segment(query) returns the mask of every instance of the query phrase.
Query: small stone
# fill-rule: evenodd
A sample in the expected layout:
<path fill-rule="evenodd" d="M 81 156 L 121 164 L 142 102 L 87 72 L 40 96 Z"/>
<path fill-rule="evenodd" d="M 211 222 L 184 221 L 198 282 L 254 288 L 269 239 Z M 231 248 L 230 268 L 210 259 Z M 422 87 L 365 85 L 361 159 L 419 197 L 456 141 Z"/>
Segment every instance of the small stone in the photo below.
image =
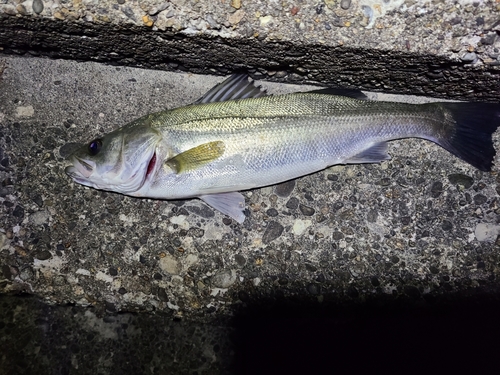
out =
<path fill-rule="evenodd" d="M 167 2 L 165 2 L 159 5 L 155 6 L 153 6 L 150 10 L 149 8 L 148 14 L 151 16 L 153 16 L 163 11 L 168 8 L 170 4 Z"/>
<path fill-rule="evenodd" d="M 297 219 L 299 220 L 296 220 L 292 228 L 293 233 L 296 235 L 301 235 L 305 232 L 308 227 L 310 227 L 312 223 L 311 220 L 303 220 Z"/>
<path fill-rule="evenodd" d="M 307 216 L 311 216 L 314 215 L 315 211 L 313 208 L 306 206 L 302 204 L 300 204 L 299 207 L 299 209 L 303 215 Z"/>
<path fill-rule="evenodd" d="M 142 20 L 144 24 L 144 25 L 149 27 L 153 26 L 154 22 L 149 16 L 150 15 L 144 15 L 143 17 L 142 15 Z"/>
<path fill-rule="evenodd" d="M 266 214 L 271 217 L 275 217 L 278 216 L 278 212 L 275 208 L 271 208 L 266 211 Z"/>
<path fill-rule="evenodd" d="M 236 9 L 240 9 L 241 7 L 241 0 L 231 0 L 230 4 L 231 6 L 232 7 Z"/>
<path fill-rule="evenodd" d="M 26 15 L 26 16 L 31 14 L 31 11 L 28 10 L 24 5 L 25 4 L 18 4 L 16 8 L 16 9 L 19 14 Z"/>
<path fill-rule="evenodd" d="M 165 254 L 165 257 L 161 258 L 159 262 L 159 267 L 165 272 L 169 274 L 176 275 L 180 273 L 181 269 L 181 265 L 177 258 L 170 254 Z"/>
<path fill-rule="evenodd" d="M 119 294 L 123 295 L 127 293 L 127 291 L 124 287 L 120 287 L 118 291 Z"/>
<path fill-rule="evenodd" d="M 485 37 L 481 38 L 480 42 L 484 45 L 492 45 L 494 44 L 497 37 L 497 34 L 495 33 L 488 33 Z"/>
<path fill-rule="evenodd" d="M 242 9 L 238 10 L 228 16 L 228 22 L 233 25 L 235 25 L 239 23 L 243 18 L 245 15 L 245 13 Z"/>
<path fill-rule="evenodd" d="M 477 225 L 474 233 L 477 240 L 481 242 L 484 241 L 492 242 L 496 241 L 497 237 L 500 233 L 500 226 L 498 225 L 493 224 L 489 223 L 481 223 Z"/>
<path fill-rule="evenodd" d="M 18 205 L 17 205 L 12 214 L 13 216 L 21 219 L 24 218 L 24 208 L 22 206 Z"/>
<path fill-rule="evenodd" d="M 473 184 L 475 180 L 471 177 L 463 174 L 452 174 L 448 176 L 449 182 L 456 185 L 460 185 L 464 187 L 466 189 L 470 188 Z"/>
<path fill-rule="evenodd" d="M 334 11 L 336 7 L 337 3 L 337 0 L 324 0 L 325 5 L 331 10 Z"/>
<path fill-rule="evenodd" d="M 349 9 L 349 8 L 351 5 L 351 0 L 341 0 L 340 4 L 341 8 L 345 10 Z"/>
<path fill-rule="evenodd" d="M 265 244 L 269 243 L 282 235 L 284 228 L 281 224 L 275 221 L 270 221 L 264 233 L 262 238 L 262 242 Z"/>
<path fill-rule="evenodd" d="M 369 211 L 367 215 L 367 221 L 372 223 L 376 222 L 378 216 L 378 212 L 377 211 L 372 209 L 372 210 Z"/>
<path fill-rule="evenodd" d="M 299 201 L 298 198 L 294 197 L 291 197 L 286 204 L 286 207 L 290 209 L 297 209 L 299 205 Z"/>
<path fill-rule="evenodd" d="M 207 206 L 203 204 L 202 203 L 201 207 L 195 206 L 186 206 L 187 211 L 191 212 L 206 219 L 211 218 L 215 216 L 214 212 Z"/>
<path fill-rule="evenodd" d="M 289 196 L 292 192 L 295 186 L 295 180 L 291 180 L 277 185 L 275 187 L 275 193 L 280 197 L 285 198 Z"/>
<path fill-rule="evenodd" d="M 467 63 L 472 63 L 476 62 L 478 58 L 475 52 L 467 52 L 461 56 L 461 60 Z"/>
<path fill-rule="evenodd" d="M 223 270 L 218 272 L 212 277 L 211 281 L 213 286 L 220 288 L 224 288 L 224 289 L 228 288 L 235 283 L 237 278 L 236 271 L 231 269 L 227 269 L 229 270 Z"/>
<path fill-rule="evenodd" d="M 264 16 L 259 18 L 260 24 L 261 27 L 265 27 L 269 25 L 273 20 L 273 17 L 269 15 L 268 16 Z"/>
<path fill-rule="evenodd" d="M 431 195 L 433 198 L 437 198 L 438 197 L 442 194 L 443 190 L 443 186 L 442 182 L 438 181 L 434 182 L 431 188 Z"/>
<path fill-rule="evenodd" d="M 199 228 L 194 228 L 194 227 L 189 229 L 188 234 L 192 236 L 197 238 L 201 238 L 204 236 L 205 232 L 203 229 Z"/>
<path fill-rule="evenodd" d="M 337 240 L 337 241 L 342 239 L 344 238 L 344 234 L 341 232 L 337 231 L 332 233 L 332 239 Z"/>
<path fill-rule="evenodd" d="M 13 5 L 9 4 L 4 4 L 2 10 L 5 14 L 12 15 L 16 15 L 17 13 L 16 9 Z"/>
<path fill-rule="evenodd" d="M 212 14 L 207 14 L 205 18 L 206 22 L 208 22 L 210 28 L 215 29 L 219 29 L 220 27 L 220 25 L 214 19 Z"/>
<path fill-rule="evenodd" d="M 125 0 L 117 0 L 118 4 L 122 4 L 121 5 L 125 3 Z"/>
<path fill-rule="evenodd" d="M 487 197 L 482 194 L 476 194 L 473 199 L 475 204 L 478 205 L 479 205 L 483 204 L 487 202 Z"/>
<path fill-rule="evenodd" d="M 109 274 L 112 276 L 117 276 L 118 274 L 118 272 L 116 268 L 110 267 L 109 270 Z"/>
<path fill-rule="evenodd" d="M 39 14 L 43 11 L 44 7 L 43 1 L 41 0 L 33 0 L 32 7 L 34 13 Z"/>
<path fill-rule="evenodd" d="M 35 258 L 39 260 L 47 260 L 51 258 L 52 256 L 52 254 L 47 250 L 39 252 L 35 256 Z"/>
<path fill-rule="evenodd" d="M 61 12 L 57 11 L 55 13 L 54 11 L 53 17 L 59 20 L 64 20 L 65 18 L 65 17 Z"/>
<path fill-rule="evenodd" d="M 236 254 L 235 256 L 235 260 L 238 265 L 238 266 L 242 267 L 245 266 L 246 262 L 246 258 L 242 255 L 240 254 Z"/>
<path fill-rule="evenodd" d="M 442 224 L 442 226 L 441 226 L 444 231 L 448 231 L 452 229 L 453 227 L 452 223 L 450 221 L 446 220 L 444 220 Z"/>

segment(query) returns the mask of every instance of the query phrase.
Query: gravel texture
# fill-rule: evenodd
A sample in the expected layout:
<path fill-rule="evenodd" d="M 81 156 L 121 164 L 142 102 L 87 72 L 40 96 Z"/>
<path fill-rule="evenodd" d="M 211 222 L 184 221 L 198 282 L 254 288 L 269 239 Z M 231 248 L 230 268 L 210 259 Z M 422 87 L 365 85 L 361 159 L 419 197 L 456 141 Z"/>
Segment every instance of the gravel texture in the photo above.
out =
<path fill-rule="evenodd" d="M 134 198 L 85 188 L 72 182 L 64 173 L 64 156 L 74 143 L 84 142 L 147 113 L 193 102 L 217 82 L 221 77 L 204 76 L 34 58 L 2 57 L 0 61 L 0 287 L 2 293 L 28 293 L 52 305 L 86 307 L 100 318 L 109 314 L 141 312 L 171 320 L 210 326 L 252 310 L 267 311 L 279 305 L 289 312 L 304 307 L 337 311 L 343 306 L 361 306 L 371 300 L 375 305 L 395 302 L 426 305 L 437 300 L 492 293 L 499 289 L 500 180 L 497 167 L 492 174 L 477 171 L 431 143 L 420 140 L 392 141 L 389 151 L 393 159 L 378 165 L 337 166 L 284 184 L 245 192 L 249 218 L 240 226 L 197 200 L 167 202 Z M 272 93 L 308 89 L 264 82 Z M 368 94 L 372 98 L 420 101 L 428 99 Z M 229 353 L 203 355 L 216 363 Z M 201 363 L 188 368 L 202 372 L 212 367 Z M 115 316 L 121 327 L 134 317 Z M 193 351 L 193 356 L 206 348 L 214 351 L 214 345 L 204 345 Z M 216 341 L 225 331 L 205 333 Z M 161 341 L 168 340 L 167 333 L 161 333 Z"/>
<path fill-rule="evenodd" d="M 259 1 L 231 0 L 223 1 L 165 0 L 154 1 L 106 0 L 42 1 L 1 0 L 0 5 L 0 47 L 7 53 L 29 54 L 159 69 L 223 75 L 234 70 L 250 71 L 256 76 L 291 82 L 310 82 L 390 92 L 470 99 L 498 100 L 500 96 L 498 80 L 500 48 L 500 4 L 495 0 L 459 0 L 455 1 L 429 0 L 377 0 Z"/>
<path fill-rule="evenodd" d="M 242 291 L 252 299 L 279 292 L 286 296 L 301 295 L 319 301 L 360 299 L 376 295 L 404 295 L 409 287 L 417 297 L 476 287 L 497 282 L 499 270 L 498 236 L 500 232 L 498 198 L 500 183 L 497 172 L 485 173 L 478 171 L 431 143 L 419 140 L 402 140 L 391 143 L 392 160 L 376 165 L 335 166 L 321 172 L 279 185 L 245 192 L 249 216 L 241 226 L 197 200 L 173 201 L 138 199 L 82 187 L 74 183 L 65 175 L 63 154 L 75 143 L 87 141 L 146 113 L 192 102 L 216 82 L 217 78 L 103 66 L 93 63 L 78 63 L 37 59 L 5 58 L 0 85 L 0 120 L 2 124 L 0 146 L 2 222 L 0 260 L 3 272 L 3 291 L 22 291 L 35 294 L 50 302 L 100 306 L 118 311 L 166 311 L 175 316 L 203 320 L 208 312 L 231 315 Z M 271 93 L 298 89 L 269 84 Z M 319 293 L 308 292 L 311 283 Z"/>

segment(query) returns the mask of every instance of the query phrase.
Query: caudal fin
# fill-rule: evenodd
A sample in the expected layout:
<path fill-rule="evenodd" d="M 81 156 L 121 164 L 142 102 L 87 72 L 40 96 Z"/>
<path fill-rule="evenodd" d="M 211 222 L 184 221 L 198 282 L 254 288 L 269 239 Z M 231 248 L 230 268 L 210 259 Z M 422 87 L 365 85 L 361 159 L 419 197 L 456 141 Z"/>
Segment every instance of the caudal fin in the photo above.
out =
<path fill-rule="evenodd" d="M 494 103 L 490 103 L 469 102 L 467 103 L 440 103 L 452 116 L 455 123 L 455 128 L 444 139 L 440 139 L 438 143 L 450 152 L 479 169 L 483 171 L 491 171 L 494 157 L 496 152 L 492 140 L 492 135 L 500 125 L 500 104 Z"/>

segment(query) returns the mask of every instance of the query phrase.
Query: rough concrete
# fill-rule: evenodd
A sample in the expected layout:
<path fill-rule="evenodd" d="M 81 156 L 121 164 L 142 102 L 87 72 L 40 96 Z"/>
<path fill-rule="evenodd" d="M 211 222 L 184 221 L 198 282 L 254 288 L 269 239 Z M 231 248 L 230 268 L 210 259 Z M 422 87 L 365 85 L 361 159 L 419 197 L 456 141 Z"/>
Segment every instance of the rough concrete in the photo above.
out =
<path fill-rule="evenodd" d="M 0 84 L 2 207 L 2 287 L 5 292 L 21 291 L 37 295 L 50 303 L 94 306 L 103 311 L 162 311 L 175 317 L 205 321 L 213 315 L 230 317 L 241 305 L 264 298 L 298 297 L 319 303 L 359 301 L 379 296 L 405 296 L 418 299 L 442 294 L 498 285 L 499 270 L 498 236 L 500 232 L 498 200 L 498 173 L 479 172 L 431 143 L 419 140 L 393 141 L 390 151 L 394 159 L 379 165 L 335 166 L 324 171 L 276 186 L 245 192 L 249 216 L 243 225 L 237 224 L 197 200 L 167 202 L 132 198 L 82 187 L 73 183 L 63 172 L 65 164 L 60 152 L 68 142 L 84 142 L 149 112 L 192 102 L 216 82 L 217 78 L 126 68 L 115 68 L 92 63 L 79 63 L 38 59 L 3 58 L 5 66 Z M 268 84 L 271 92 L 294 91 L 295 87 Z"/>
<path fill-rule="evenodd" d="M 455 1 L 427 0 L 374 0 L 272 1 L 268 2 L 235 0 L 205 2 L 192 0 L 154 1 L 105 0 L 41 1 L 3 0 L 0 4 L 0 48 L 7 53 L 29 54 L 87 61 L 198 73 L 224 74 L 236 70 L 250 71 L 254 76 L 289 82 L 315 82 L 320 84 L 360 88 L 390 92 L 474 100 L 498 100 L 500 96 L 498 75 L 500 63 L 499 58 L 500 5 L 494 0 L 459 0 Z"/>
<path fill-rule="evenodd" d="M 63 351 L 60 357 L 40 351 L 39 340 L 28 334 L 31 318 L 35 319 L 36 332 L 46 332 L 44 323 L 35 317 L 48 306 L 11 302 L 1 305 L 6 317 L 4 343 L 9 353 L 30 353 L 34 368 L 48 374 L 55 364 L 68 371 L 112 373 L 125 367 L 123 359 L 131 356 L 160 373 L 168 373 L 171 349 L 162 363 L 151 357 L 150 341 L 131 352 L 134 339 L 117 342 L 98 334 L 92 343 L 99 348 L 115 347 L 118 354 L 109 361 L 107 350 L 85 356 L 87 345 L 80 354 L 65 352 L 73 340 L 84 341 L 88 336 L 87 321 L 118 324 L 127 333 L 127 323 L 150 332 L 163 323 L 168 327 L 157 336 L 158 343 L 174 341 L 176 348 L 187 340 L 194 349 L 176 357 L 179 373 L 223 373 L 236 361 L 229 344 L 222 339 L 231 333 L 234 323 L 254 339 L 242 344 L 243 352 L 264 355 L 276 336 L 265 336 L 265 331 L 292 331 L 298 327 L 309 343 L 301 313 L 318 323 L 342 315 L 333 325 L 356 324 L 350 314 L 353 309 L 363 316 L 373 311 L 373 306 L 430 307 L 445 300 L 462 301 L 478 296 L 494 299 L 499 289 L 499 244 L 498 173 L 481 173 L 429 142 L 414 140 L 393 141 L 390 152 L 394 159 L 379 165 L 336 167 L 282 185 L 245 192 L 250 217 L 240 226 L 196 200 L 173 202 L 141 200 L 89 189 L 73 184 L 63 171 L 65 163 L 60 154 L 67 142 L 83 142 L 149 112 L 193 102 L 221 78 L 45 59 L 2 57 L 0 83 L 0 157 L 1 245 L 0 256 L 2 293 L 29 293 L 52 305 L 84 307 L 89 310 L 68 311 L 61 319 L 50 315 L 49 344 Z M 187 322 L 176 340 L 170 333 L 171 320 Z M 3 356 L 4 368 L 19 370 L 18 356 Z M 263 83 L 274 93 L 308 89 Z M 58 324 L 71 324 L 80 329 L 75 335 L 57 330 Z M 137 319 L 115 314 L 133 312 L 148 313 Z M 97 361 L 77 368 L 90 355 Z M 201 336 L 212 341 L 208 345 L 198 341 Z M 425 99 L 396 97 L 418 102 Z M 320 333 L 323 322 L 312 330 Z M 328 336 L 317 340 L 328 343 Z"/>

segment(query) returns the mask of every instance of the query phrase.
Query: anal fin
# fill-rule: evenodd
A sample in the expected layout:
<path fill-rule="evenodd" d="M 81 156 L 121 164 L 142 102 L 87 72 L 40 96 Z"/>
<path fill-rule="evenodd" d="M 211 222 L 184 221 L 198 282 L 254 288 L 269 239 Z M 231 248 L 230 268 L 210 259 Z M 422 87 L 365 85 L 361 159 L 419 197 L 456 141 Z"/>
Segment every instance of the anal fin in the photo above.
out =
<path fill-rule="evenodd" d="M 229 216 L 239 223 L 243 223 L 245 219 L 244 211 L 245 207 L 245 200 L 242 194 L 238 192 L 230 192 L 228 193 L 222 193 L 203 195 L 199 196 L 199 198 L 212 207 L 217 210 L 224 214 Z"/>
<path fill-rule="evenodd" d="M 344 161 L 344 163 L 349 164 L 374 163 L 379 163 L 383 161 L 391 159 L 387 152 L 387 142 L 380 142 L 382 143 L 377 143 L 357 154 Z"/>

